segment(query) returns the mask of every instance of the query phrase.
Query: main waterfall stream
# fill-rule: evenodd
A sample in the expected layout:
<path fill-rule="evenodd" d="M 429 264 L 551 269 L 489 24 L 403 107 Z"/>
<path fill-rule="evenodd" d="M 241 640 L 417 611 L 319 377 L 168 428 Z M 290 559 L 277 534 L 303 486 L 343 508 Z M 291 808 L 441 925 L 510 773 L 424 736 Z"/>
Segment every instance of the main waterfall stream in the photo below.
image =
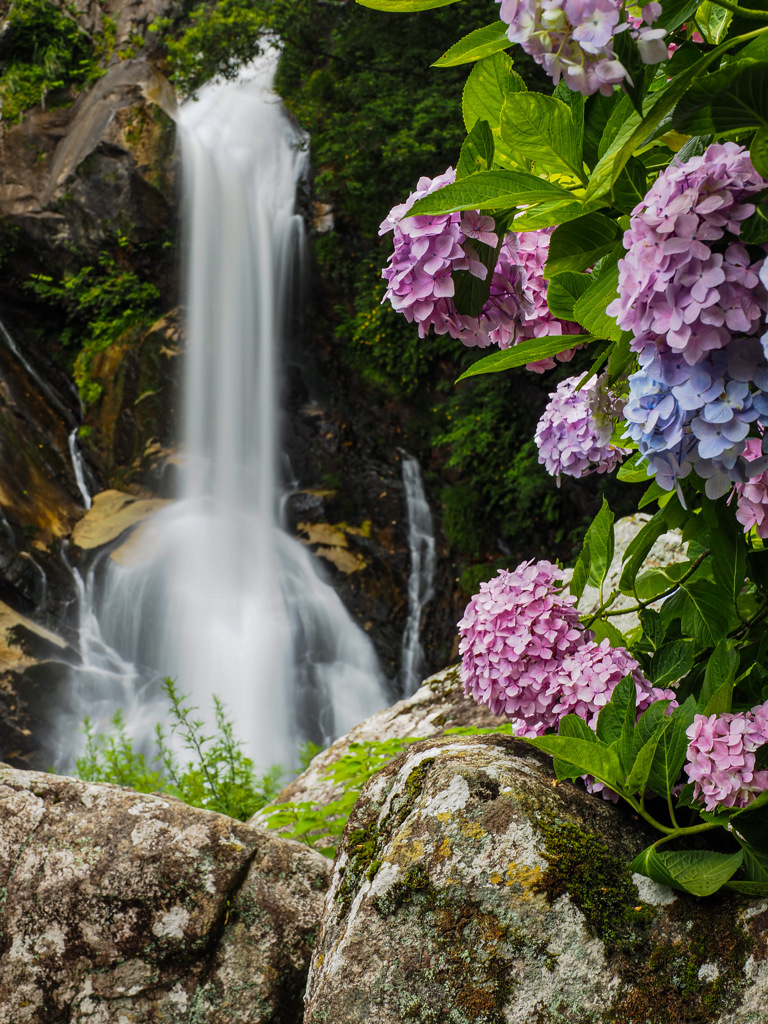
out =
<path fill-rule="evenodd" d="M 276 56 L 272 51 L 231 83 L 209 85 L 180 109 L 179 122 L 184 194 L 187 310 L 187 346 L 182 439 L 182 496 L 142 525 L 119 560 L 103 553 L 78 582 L 82 668 L 73 672 L 69 711 L 58 728 L 60 765 L 72 760 L 77 721 L 88 715 L 103 728 L 116 707 L 123 707 L 132 734 L 142 743 L 161 712 L 159 679 L 170 674 L 210 722 L 213 693 L 223 700 L 257 766 L 294 763 L 298 741 L 306 739 L 327 743 L 385 703 L 375 654 L 368 638 L 352 621 L 335 592 L 321 578 L 307 549 L 279 529 L 278 428 L 279 358 L 288 341 L 289 313 L 297 298 L 303 225 L 294 211 L 296 189 L 305 161 L 296 131 L 270 87 Z"/>

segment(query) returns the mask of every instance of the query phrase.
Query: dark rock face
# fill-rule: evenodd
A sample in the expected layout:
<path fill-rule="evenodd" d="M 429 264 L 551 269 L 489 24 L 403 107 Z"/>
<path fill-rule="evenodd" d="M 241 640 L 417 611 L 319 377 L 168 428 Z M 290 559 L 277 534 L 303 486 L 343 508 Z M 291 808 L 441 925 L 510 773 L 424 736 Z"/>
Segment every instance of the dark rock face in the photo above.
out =
<path fill-rule="evenodd" d="M 531 1024 L 757 1024 L 768 1001 L 768 904 L 726 896 L 696 901 L 629 872 L 625 864 L 652 839 L 628 814 L 570 784 L 553 785 L 551 764 L 519 741 L 498 737 L 446 737 L 417 744 L 371 779 L 352 813 L 335 864 L 323 928 L 314 956 L 308 985 L 305 1024 L 443 1024 Z"/>
<path fill-rule="evenodd" d="M 121 788 L 1 768 L 0 781 L 0 1021 L 4 1024 L 115 1024 L 122 1021 L 173 1024 L 300 1024 L 306 971 L 319 922 L 330 866 L 326 859 L 303 846 L 210 812 L 195 810 L 171 798 L 140 795 Z"/>
<path fill-rule="evenodd" d="M 287 502 L 288 528 L 323 560 L 323 569 L 358 622 L 370 635 L 389 683 L 392 700 L 402 696 L 398 680 L 403 636 L 408 614 L 408 581 L 411 568 L 408 540 L 408 514 L 402 474 L 401 431 L 387 410 L 377 408 L 328 352 L 321 359 L 316 352 L 308 353 L 304 374 L 294 367 L 284 428 L 284 444 L 300 489 Z M 450 553 L 440 542 L 437 525 L 438 557 L 434 597 L 424 609 L 421 635 L 427 661 L 425 675 L 435 671 L 452 657 L 456 618 Z M 312 379 L 317 397 L 309 402 L 305 378 Z M 328 523 L 335 533 L 317 528 Z"/>

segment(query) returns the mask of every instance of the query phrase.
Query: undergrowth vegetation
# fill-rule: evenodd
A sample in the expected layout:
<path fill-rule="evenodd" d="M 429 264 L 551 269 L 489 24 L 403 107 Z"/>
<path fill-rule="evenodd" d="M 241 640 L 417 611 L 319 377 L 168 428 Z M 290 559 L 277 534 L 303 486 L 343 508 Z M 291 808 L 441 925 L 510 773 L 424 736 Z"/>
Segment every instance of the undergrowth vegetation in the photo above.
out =
<path fill-rule="evenodd" d="M 106 736 L 95 733 L 92 723 L 86 718 L 84 725 L 86 744 L 84 753 L 76 762 L 77 775 L 86 781 L 112 783 L 129 787 L 143 793 L 160 791 L 176 797 L 192 806 L 218 812 L 245 821 L 278 794 L 284 770 L 276 765 L 261 775 L 256 773 L 253 761 L 243 753 L 242 742 L 235 737 L 233 725 L 219 699 L 214 696 L 215 732 L 207 736 L 203 720 L 196 715 L 197 710 L 179 690 L 172 679 L 166 678 L 163 685 L 169 704 L 171 734 L 177 737 L 190 753 L 190 760 L 184 764 L 171 746 L 171 738 L 159 723 L 155 726 L 155 754 L 149 756 L 135 749 L 122 712 L 117 711 L 112 720 L 112 732 Z"/>
<path fill-rule="evenodd" d="M 68 104 L 71 99 L 68 90 L 80 88 L 104 75 L 103 61 L 114 51 L 116 23 L 102 13 L 100 30 L 94 34 L 86 30 L 76 6 L 66 0 L 16 0 L 10 5 L 4 42 L 6 55 L 0 76 L 0 99 L 3 120 L 12 124 L 20 121 L 25 111 L 36 106 Z"/>
<path fill-rule="evenodd" d="M 163 688 L 169 702 L 170 729 L 191 756 L 185 764 L 171 746 L 171 738 L 160 724 L 155 725 L 155 752 L 151 757 L 135 749 L 122 712 L 113 715 L 110 734 L 97 734 L 89 719 L 84 720 L 85 752 L 76 761 L 76 774 L 85 781 L 117 784 L 144 793 L 163 792 L 195 807 L 215 811 L 245 822 L 260 810 L 259 821 L 266 828 L 279 830 L 283 836 L 300 841 L 333 858 L 350 813 L 367 780 L 421 737 L 410 737 L 351 743 L 346 752 L 318 774 L 321 782 L 330 782 L 335 794 L 330 802 L 300 801 L 274 802 L 282 788 L 295 773 L 277 764 L 260 774 L 247 756 L 221 701 L 214 695 L 215 730 L 207 736 L 205 724 L 171 678 L 164 679 Z M 299 770 L 304 771 L 321 748 L 309 741 L 300 748 Z M 511 726 L 501 723 L 497 729 L 458 728 L 447 731 L 451 734 L 511 733 Z"/>
<path fill-rule="evenodd" d="M 99 252 L 97 259 L 81 266 L 75 271 L 66 271 L 59 277 L 41 273 L 32 275 L 27 286 L 37 297 L 57 310 L 63 321 L 59 337 L 66 361 L 71 363 L 72 372 L 83 406 L 87 408 L 98 400 L 103 387 L 93 376 L 93 359 L 132 328 L 141 327 L 148 328 L 160 312 L 160 291 L 155 285 L 141 278 L 131 266 L 131 251 L 134 247 L 127 236 L 118 234 L 113 250 Z"/>

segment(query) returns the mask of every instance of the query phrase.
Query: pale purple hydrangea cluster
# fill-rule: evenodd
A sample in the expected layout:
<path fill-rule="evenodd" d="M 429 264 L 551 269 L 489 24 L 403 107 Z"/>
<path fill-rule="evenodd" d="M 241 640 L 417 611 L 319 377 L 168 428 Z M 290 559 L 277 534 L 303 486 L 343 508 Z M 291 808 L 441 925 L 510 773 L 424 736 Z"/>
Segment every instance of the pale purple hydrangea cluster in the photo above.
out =
<path fill-rule="evenodd" d="M 536 427 L 535 440 L 539 452 L 538 459 L 550 474 L 559 480 L 562 474 L 578 478 L 595 472 L 599 473 L 610 472 L 629 453 L 629 449 L 621 448 L 612 442 L 613 423 L 620 413 L 622 403 L 605 389 L 603 379 L 591 378 L 580 391 L 576 389 L 582 378 L 572 377 L 561 382 L 554 393 L 549 396 L 550 401 Z"/>
<path fill-rule="evenodd" d="M 673 692 L 652 687 L 627 651 L 594 641 L 594 635 L 580 625 L 574 597 L 558 589 L 565 579 L 565 573 L 547 561 L 521 563 L 513 572 L 500 570 L 496 578 L 481 585 L 480 592 L 471 599 L 458 626 L 461 634 L 462 676 L 466 693 L 495 713 L 514 722 L 519 736 L 538 736 L 557 725 L 566 714 L 575 713 L 593 726 L 601 708 L 609 701 L 617 683 L 629 673 L 634 677 L 639 711 L 658 699 L 674 699 Z"/>
<path fill-rule="evenodd" d="M 753 708 L 750 712 L 706 716 L 697 714 L 687 732 L 689 744 L 684 768 L 689 780 L 694 783 L 694 797 L 703 801 L 706 810 L 713 811 L 720 807 L 745 807 L 760 793 L 768 790 L 768 770 L 757 770 L 755 752 L 768 741 L 768 702 Z"/>
<path fill-rule="evenodd" d="M 393 208 L 380 227 L 380 234 L 394 232 L 394 251 L 382 275 L 387 282 L 386 299 L 411 322 L 418 323 L 419 336 L 423 337 L 432 329 L 438 334 L 449 334 L 467 346 L 484 348 L 492 344 L 508 348 L 528 338 L 549 334 L 580 333 L 578 325 L 561 321 L 552 315 L 546 303 L 546 282 L 543 275 L 552 229 L 516 234 L 509 231 L 503 239 L 491 281 L 489 298 L 477 317 L 460 314 L 454 305 L 455 285 L 453 273 L 464 270 L 484 281 L 489 272 L 477 255 L 476 243 L 497 247 L 498 241 L 494 220 L 476 211 L 433 216 L 422 215 L 407 217 L 408 211 L 417 200 L 455 180 L 455 171 L 450 168 L 435 179 L 422 177 L 406 202 Z M 528 366 L 540 372 L 555 365 L 551 358 Z M 556 357 L 564 361 L 572 358 L 573 350 L 567 350 Z"/>
<path fill-rule="evenodd" d="M 629 32 L 637 42 L 642 61 L 651 65 L 667 59 L 667 47 L 664 41 L 665 29 L 652 29 L 662 10 L 660 3 L 652 2 L 642 7 L 642 17 L 622 20 L 622 0 L 501 0 L 500 18 L 509 26 L 508 37 L 512 43 L 517 43 L 541 65 L 557 84 L 562 77 L 571 90 L 587 95 L 599 92 L 610 96 L 615 86 L 632 79 L 617 56 L 614 39 L 622 32 Z"/>
<path fill-rule="evenodd" d="M 748 477 L 744 451 L 752 423 L 768 421 L 768 364 L 758 338 L 768 305 L 763 259 L 751 262 L 747 249 L 736 240 L 742 222 L 755 211 L 749 197 L 767 185 L 754 169 L 745 150 L 732 142 L 712 144 L 702 155 L 664 171 L 634 211 L 624 241 L 628 256 L 619 261 L 619 297 L 606 308 L 623 329 L 633 332 L 632 347 L 638 354 L 640 369 L 629 377 L 630 391 L 623 415 L 628 423 L 626 435 L 634 440 L 662 487 L 670 489 L 692 469 L 707 480 L 707 494 L 714 498 L 726 492 L 733 481 L 744 482 Z"/>

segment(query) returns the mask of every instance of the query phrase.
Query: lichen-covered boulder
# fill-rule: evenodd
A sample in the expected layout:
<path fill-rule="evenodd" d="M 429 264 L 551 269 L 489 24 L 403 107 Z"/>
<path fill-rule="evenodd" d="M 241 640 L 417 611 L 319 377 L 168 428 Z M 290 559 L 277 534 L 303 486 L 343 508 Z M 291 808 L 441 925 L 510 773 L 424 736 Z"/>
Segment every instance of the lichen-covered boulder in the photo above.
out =
<path fill-rule="evenodd" d="M 0 768 L 0 1024 L 263 1024 L 276 1021 L 300 1024 L 306 973 L 319 922 L 330 866 L 326 859 L 306 847 L 220 815 L 194 809 L 170 797 L 140 795 L 124 788 L 5 768 Z"/>
<path fill-rule="evenodd" d="M 337 860 L 308 985 L 305 1024 L 612 1024 L 763 1024 L 768 1018 L 768 901 L 743 900 L 730 894 L 696 901 L 629 872 L 626 864 L 651 838 L 633 816 L 569 783 L 556 785 L 549 761 L 519 741 L 501 736 L 439 738 L 417 744 L 369 781 L 350 818 Z"/>

